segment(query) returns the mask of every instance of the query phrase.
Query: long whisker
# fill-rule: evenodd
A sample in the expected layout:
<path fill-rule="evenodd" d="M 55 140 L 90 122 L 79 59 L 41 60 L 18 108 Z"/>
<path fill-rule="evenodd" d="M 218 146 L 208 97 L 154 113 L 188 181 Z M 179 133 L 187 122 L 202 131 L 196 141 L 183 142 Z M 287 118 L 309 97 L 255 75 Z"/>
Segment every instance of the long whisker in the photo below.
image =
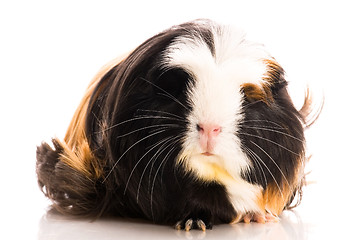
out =
<path fill-rule="evenodd" d="M 137 167 L 147 154 L 153 150 L 155 148 L 164 142 L 168 140 L 167 139 L 163 139 L 162 141 L 157 142 L 157 144 L 153 145 L 154 146 L 145 153 L 143 155 L 137 162 L 134 166 L 128 178 L 126 185 L 125 184 L 124 195 L 125 195 L 131 178 L 134 172 Z"/>
<path fill-rule="evenodd" d="M 123 153 L 118 159 L 113 166 L 110 171 L 106 176 L 102 182 L 103 183 L 105 182 L 110 175 L 114 170 L 116 166 L 119 162 L 125 155 L 125 154 L 135 146 L 141 142 L 153 136 L 161 133 L 167 130 L 161 130 L 159 131 L 158 131 L 145 137 L 144 137 L 133 144 L 125 151 Z"/>
<path fill-rule="evenodd" d="M 91 112 L 93 116 L 96 120 L 97 124 L 100 126 L 102 126 L 102 123 L 96 114 L 92 111 L 93 112 Z M 97 133 L 102 133 L 102 131 L 96 131 L 98 132 L 94 132 L 96 133 L 99 134 Z"/>
<path fill-rule="evenodd" d="M 180 105 L 185 109 L 187 110 L 189 109 L 176 98 L 171 94 L 160 87 L 144 78 L 140 77 L 142 78 L 139 78 L 145 81 L 155 87 L 165 93 L 160 95 L 163 95 L 169 97 L 170 99 L 174 101 Z"/>
<path fill-rule="evenodd" d="M 159 113 L 175 117 L 181 120 L 184 120 L 184 117 L 182 117 L 176 114 L 171 113 L 164 111 L 154 110 L 138 109 L 138 111 L 145 112 L 155 113 Z"/>
<path fill-rule="evenodd" d="M 267 120 L 255 119 L 251 119 L 249 120 L 243 120 L 242 123 L 252 122 L 256 122 L 269 123 L 273 124 L 273 125 L 277 126 L 281 129 L 285 129 L 286 128 L 280 125 L 280 124 L 273 121 Z"/>
<path fill-rule="evenodd" d="M 127 133 L 122 135 L 117 136 L 117 138 L 121 138 L 132 134 L 137 132 L 152 128 L 158 128 L 162 127 L 162 129 L 171 129 L 171 127 L 180 127 L 180 125 L 176 124 L 159 124 L 157 125 L 152 125 L 140 128 Z"/>
<path fill-rule="evenodd" d="M 303 143 L 304 142 L 303 140 L 296 137 L 287 133 L 284 133 L 284 132 L 273 129 L 268 128 L 266 127 L 250 126 L 245 126 L 243 125 L 242 127 L 250 129 L 262 130 L 267 131 L 278 133 L 283 135 L 294 139 L 299 141 Z"/>
<path fill-rule="evenodd" d="M 271 156 L 261 147 L 257 144 L 251 140 L 250 142 L 262 151 L 274 164 L 280 172 L 282 176 L 285 180 L 289 188 L 291 189 L 291 187 L 286 177 L 283 172 L 279 166 Z"/>
<path fill-rule="evenodd" d="M 267 141 L 280 147 L 291 153 L 296 155 L 299 156 L 299 154 L 289 149 L 278 143 L 271 140 L 257 135 L 241 132 L 238 133 L 240 134 L 248 136 L 254 137 Z"/>
<path fill-rule="evenodd" d="M 139 181 L 138 186 L 136 200 L 138 204 L 139 198 L 139 196 L 141 183 L 145 174 L 146 170 L 150 164 L 151 163 L 155 161 L 158 156 L 159 155 L 163 152 L 165 151 L 166 147 L 163 146 L 165 146 L 174 139 L 171 138 L 173 137 L 169 137 L 163 140 L 162 139 L 162 144 L 157 151 L 148 162 L 144 168 Z"/>
<path fill-rule="evenodd" d="M 155 162 L 156 161 L 154 161 L 151 166 L 149 174 L 149 178 L 148 183 L 149 181 L 148 186 L 152 185 L 151 184 L 151 177 L 153 169 Z M 180 138 L 181 137 L 179 137 L 175 137 L 172 139 L 175 144 Z M 166 147 L 164 148 L 168 148 L 172 143 L 172 141 L 169 141 L 169 145 Z M 159 153 L 158 156 L 155 157 L 158 158 L 163 151 Z"/>
<path fill-rule="evenodd" d="M 114 128 L 122 125 L 129 122 L 145 119 L 164 119 L 171 120 L 182 121 L 180 120 L 175 118 L 163 116 L 159 116 L 143 115 L 145 116 L 140 116 L 125 120 L 119 123 L 113 125 L 100 131 L 96 132 L 97 133 L 101 133 L 110 130 Z"/>
<path fill-rule="evenodd" d="M 156 143 L 150 145 L 145 148 L 146 149 L 152 148 L 154 145 L 157 145 L 157 141 Z M 166 139 L 173 138 L 171 137 L 167 137 Z M 161 140 L 162 141 L 165 139 Z"/>
<path fill-rule="evenodd" d="M 176 148 L 174 146 L 176 142 L 173 142 L 173 147 L 169 150 L 167 154 L 162 161 L 157 169 L 156 173 L 155 174 L 152 186 L 151 193 L 150 204 L 151 202 L 151 212 L 153 217 L 152 217 L 154 220 L 153 207 L 153 194 L 156 180 L 157 174 L 158 176 L 159 171 L 166 160 L 168 160 L 170 155 Z M 169 147 L 171 145 L 170 143 Z"/>
<path fill-rule="evenodd" d="M 247 108 L 260 102 L 264 102 L 261 100 L 256 100 L 258 101 L 251 102 L 247 104 L 244 105 L 243 108 Z"/>
<path fill-rule="evenodd" d="M 244 126 L 250 128 L 257 128 L 257 127 L 261 128 L 265 128 L 274 130 L 278 130 L 282 131 L 280 130 L 285 130 L 285 128 L 282 128 L 274 126 L 260 125 L 246 126 L 248 125 L 242 125 L 243 128 Z"/>
<path fill-rule="evenodd" d="M 258 161 L 257 160 L 257 159 L 255 159 L 256 161 L 254 162 L 257 164 L 257 168 L 262 172 L 265 185 L 269 184 L 267 183 L 267 179 L 264 171 L 262 167 Z M 250 151 L 250 149 L 246 146 L 244 146 L 246 151 L 254 158 L 257 158 L 256 157 L 253 152 L 254 151 Z M 255 175 L 256 181 L 258 181 L 256 176 Z"/>
<path fill-rule="evenodd" d="M 268 167 L 259 156 L 259 155 L 256 154 L 253 150 L 249 149 L 259 161 L 259 162 L 263 164 L 265 168 L 266 168 L 273 179 L 280 193 L 283 200 L 284 200 L 284 197 L 281 189 L 274 176 Z"/>
<path fill-rule="evenodd" d="M 286 130 L 288 129 L 284 126 L 280 125 L 280 124 L 273 121 L 267 120 L 255 119 L 251 119 L 249 120 L 243 120 L 242 123 L 247 123 L 252 122 L 256 123 L 258 122 L 263 123 L 267 123 L 275 125 L 276 126 L 260 126 L 258 127 L 263 127 L 282 130 Z M 303 134 L 299 131 L 295 130 L 294 131 L 300 135 Z M 277 129 L 276 127 L 277 125 Z"/>

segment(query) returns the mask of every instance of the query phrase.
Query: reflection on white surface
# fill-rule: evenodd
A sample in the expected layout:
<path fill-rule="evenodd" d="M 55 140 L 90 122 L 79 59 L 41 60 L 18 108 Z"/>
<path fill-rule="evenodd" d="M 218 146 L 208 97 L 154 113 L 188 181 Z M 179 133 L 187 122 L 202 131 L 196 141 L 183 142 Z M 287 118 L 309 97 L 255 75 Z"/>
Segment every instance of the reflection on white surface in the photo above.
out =
<path fill-rule="evenodd" d="M 61 215 L 53 211 L 48 211 L 41 219 L 39 225 L 38 240 L 61 240 L 86 239 L 90 240 L 95 239 L 155 239 L 159 240 L 164 239 L 179 239 L 183 238 L 188 239 L 254 239 L 291 239 L 300 240 L 307 239 L 308 226 L 297 216 L 297 212 L 285 212 L 282 216 L 280 222 L 276 223 L 256 224 L 258 223 L 245 224 L 243 223 L 231 225 L 226 224 L 213 226 L 214 228 L 205 232 L 198 230 L 192 230 L 188 232 L 175 230 L 170 226 L 161 226 L 146 222 L 119 218 L 115 218 L 99 219 L 95 221 L 80 219 L 73 219 Z"/>

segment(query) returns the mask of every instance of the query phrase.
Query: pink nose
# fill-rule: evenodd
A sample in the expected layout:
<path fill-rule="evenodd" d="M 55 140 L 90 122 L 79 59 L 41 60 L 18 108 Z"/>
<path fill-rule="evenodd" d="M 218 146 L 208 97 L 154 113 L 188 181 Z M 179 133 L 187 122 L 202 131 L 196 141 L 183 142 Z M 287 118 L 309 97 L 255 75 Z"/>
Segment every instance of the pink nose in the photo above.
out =
<path fill-rule="evenodd" d="M 197 130 L 201 133 L 199 134 L 204 134 L 209 136 L 212 137 L 216 137 L 221 131 L 221 127 L 219 125 L 209 124 L 198 124 L 197 126 Z"/>
<path fill-rule="evenodd" d="M 210 153 L 213 151 L 215 144 L 216 138 L 220 133 L 222 129 L 219 125 L 214 124 L 210 124 L 206 123 L 208 124 L 199 124 L 197 125 L 197 129 L 199 133 L 200 145 L 202 149 L 205 153 Z"/>

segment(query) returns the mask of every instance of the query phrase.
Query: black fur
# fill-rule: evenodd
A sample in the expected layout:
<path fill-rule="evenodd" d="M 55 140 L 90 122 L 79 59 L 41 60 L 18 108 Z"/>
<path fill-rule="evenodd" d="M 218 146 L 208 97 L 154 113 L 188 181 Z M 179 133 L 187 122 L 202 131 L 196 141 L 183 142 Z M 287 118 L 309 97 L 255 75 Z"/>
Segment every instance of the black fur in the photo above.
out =
<path fill-rule="evenodd" d="M 48 197 L 54 200 L 56 208 L 63 212 L 75 215 L 83 215 L 98 216 L 108 214 L 115 214 L 120 216 L 146 218 L 156 223 L 175 224 L 181 220 L 184 228 L 184 220 L 201 218 L 209 228 L 213 223 L 230 222 L 237 216 L 229 200 L 224 186 L 215 182 L 205 182 L 198 180 L 189 172 L 185 172 L 182 167 L 176 165 L 176 159 L 181 149 L 183 139 L 187 130 L 186 116 L 192 110 L 186 95 L 186 89 L 193 82 L 193 77 L 183 69 L 164 69 L 162 65 L 162 53 L 178 36 L 194 37 L 195 32 L 206 42 L 210 50 L 214 54 L 214 42 L 212 32 L 206 28 L 199 27 L 196 23 L 188 23 L 170 29 L 151 38 L 141 45 L 122 62 L 108 71 L 100 81 L 91 97 L 85 121 L 85 131 L 91 150 L 97 159 L 101 159 L 103 176 L 98 179 L 90 179 L 58 160 L 62 150 L 61 146 L 54 140 L 55 151 L 45 143 L 37 149 L 37 170 L 40 186 Z M 302 118 L 292 104 L 287 93 L 282 71 L 276 74 L 271 91 L 274 99 L 269 105 L 261 101 L 250 102 L 245 99 L 244 107 L 245 120 L 239 125 L 239 136 L 256 169 L 243 177 L 250 182 L 259 184 L 264 187 L 271 182 L 281 183 L 286 178 L 289 182 L 294 176 L 296 163 L 304 153 Z M 273 160 L 277 162 L 284 174 L 277 168 Z M 267 150 L 266 155 L 258 145 Z"/>
<path fill-rule="evenodd" d="M 290 183 L 295 176 L 300 159 L 304 159 L 304 141 L 305 143 L 302 121 L 302 117 L 293 105 L 286 90 L 286 85 L 280 87 L 276 82 L 276 87 L 281 89 L 273 89 L 274 102 L 267 104 L 261 101 L 252 102 L 244 101 L 244 112 L 245 116 L 244 120 L 240 125 L 239 135 L 242 141 L 243 145 L 245 151 L 253 162 L 254 170 L 251 174 L 247 174 L 244 176 L 248 181 L 262 185 L 265 188 L 268 183 L 274 183 L 278 184 L 285 181 Z"/>
<path fill-rule="evenodd" d="M 39 186 L 45 195 L 49 198 L 55 201 L 53 206 L 59 211 L 65 214 L 69 214 L 81 216 L 94 216 L 95 212 L 101 212 L 102 210 L 103 193 L 98 191 L 103 188 L 97 188 L 96 183 L 87 177 L 78 173 L 76 170 L 70 167 L 59 160 L 60 155 L 63 151 L 63 149 L 57 141 L 53 139 L 54 151 L 46 142 L 37 148 L 37 162 L 36 166 Z"/>
<path fill-rule="evenodd" d="M 109 202 L 115 204 L 111 210 L 121 215 L 146 218 L 158 223 L 175 223 L 179 220 L 198 216 L 199 214 L 207 216 L 209 222 L 229 222 L 236 214 L 227 199 L 224 187 L 216 183 L 197 182 L 192 175 L 185 173 L 179 168 L 175 168 L 175 160 L 180 151 L 180 147 L 186 130 L 185 116 L 191 110 L 186 98 L 186 89 L 193 77 L 181 69 L 175 69 L 163 70 L 160 64 L 161 54 L 176 37 L 188 35 L 192 38 L 193 31 L 197 31 L 196 26 L 191 23 L 160 34 L 150 39 L 134 51 L 124 62 L 117 66 L 101 80 L 98 87 L 103 89 L 94 94 L 87 118 L 87 134 L 90 140 L 92 148 L 98 153 L 97 157 L 105 160 L 105 178 L 102 183 L 110 198 Z M 212 40 L 210 33 L 203 30 L 202 34 L 212 50 Z M 130 130 L 147 128 L 149 126 L 161 126 L 129 134 Z M 100 130 L 99 119 L 105 122 L 108 129 L 104 131 Z M 165 129 L 160 125 L 167 125 L 169 129 Z M 169 142 L 161 142 L 170 137 Z M 175 115 L 182 116 L 179 120 Z M 156 143 L 161 144 L 153 148 Z M 174 96 L 176 101 L 172 100 Z M 116 168 L 112 169 L 115 164 Z"/>

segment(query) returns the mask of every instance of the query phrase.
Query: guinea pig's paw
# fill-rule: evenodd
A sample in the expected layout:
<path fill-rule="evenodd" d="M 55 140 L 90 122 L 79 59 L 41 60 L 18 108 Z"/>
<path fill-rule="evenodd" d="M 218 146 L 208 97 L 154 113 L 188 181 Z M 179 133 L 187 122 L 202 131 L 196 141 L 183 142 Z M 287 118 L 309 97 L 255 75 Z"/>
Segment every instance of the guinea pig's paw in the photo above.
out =
<path fill-rule="evenodd" d="M 265 216 L 266 222 L 278 222 L 280 220 L 278 216 L 273 214 L 269 212 L 266 212 Z"/>
<path fill-rule="evenodd" d="M 274 222 L 278 222 L 279 220 L 279 218 L 271 213 L 269 212 L 265 212 L 267 213 L 247 213 L 242 215 L 237 218 L 238 220 L 233 221 L 232 223 L 242 222 L 247 223 L 254 222 L 259 223 Z"/>
<path fill-rule="evenodd" d="M 244 215 L 241 220 L 242 221 L 246 223 L 250 223 L 251 221 L 254 222 L 260 223 L 264 223 L 266 222 L 266 218 L 264 214 L 256 213 L 248 213 Z"/>
<path fill-rule="evenodd" d="M 198 229 L 204 231 L 207 229 L 212 229 L 213 224 L 209 221 L 204 220 L 197 218 L 190 218 L 188 219 L 182 220 L 177 222 L 175 226 L 176 231 L 177 230 L 181 230 L 184 229 L 185 231 L 189 231 L 193 229 Z"/>

